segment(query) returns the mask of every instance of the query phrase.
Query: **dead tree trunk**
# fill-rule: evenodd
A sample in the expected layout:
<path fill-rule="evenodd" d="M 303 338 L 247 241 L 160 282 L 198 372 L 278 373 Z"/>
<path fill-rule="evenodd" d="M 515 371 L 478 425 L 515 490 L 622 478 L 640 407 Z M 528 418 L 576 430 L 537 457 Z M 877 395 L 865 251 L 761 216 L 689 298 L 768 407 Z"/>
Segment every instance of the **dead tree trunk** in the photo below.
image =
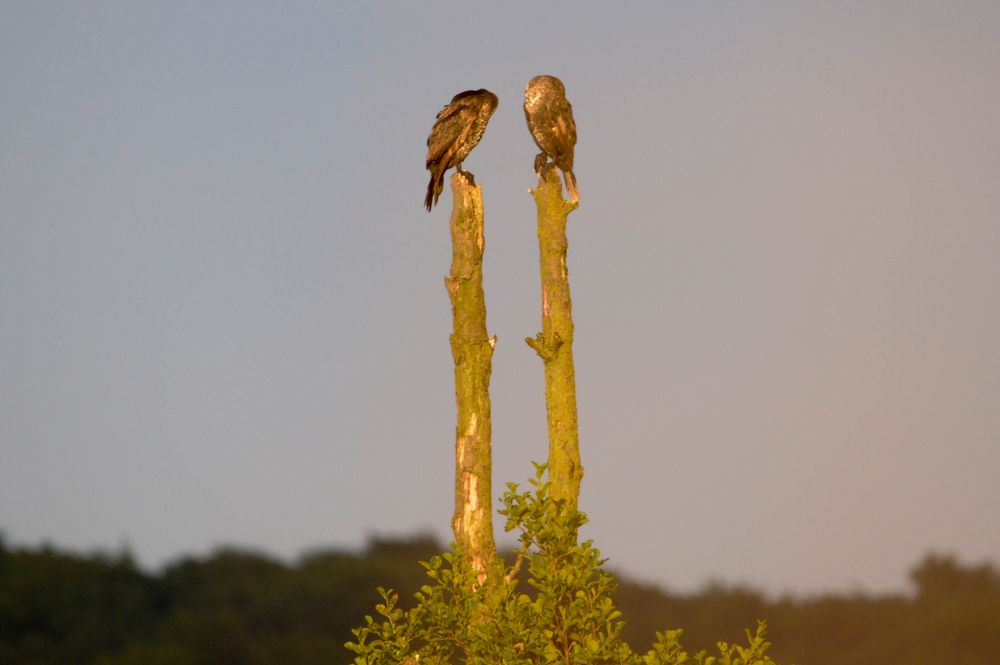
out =
<path fill-rule="evenodd" d="M 580 486 L 584 471 L 580 461 L 574 364 L 572 347 L 574 331 L 566 255 L 568 246 L 566 232 L 567 216 L 579 206 L 562 198 L 562 187 L 557 169 L 553 168 L 539 178 L 538 186 L 533 193 L 537 208 L 537 235 L 539 240 L 542 312 L 542 331 L 526 341 L 544 362 L 545 386 L 549 443 L 548 468 L 551 497 L 565 501 L 573 509 L 577 508 Z"/>
<path fill-rule="evenodd" d="M 450 178 L 454 201 L 450 222 L 453 250 L 451 271 L 444 281 L 452 304 L 453 326 L 451 345 L 455 368 L 455 382 L 457 413 L 455 491 L 455 511 L 452 521 L 456 542 L 465 553 L 478 575 L 480 583 L 484 582 L 496 559 L 492 520 L 491 465 L 491 409 L 489 391 L 493 350 L 497 338 L 488 336 L 482 273 L 484 242 L 484 221 L 481 189 L 470 177 L 457 173 Z"/>

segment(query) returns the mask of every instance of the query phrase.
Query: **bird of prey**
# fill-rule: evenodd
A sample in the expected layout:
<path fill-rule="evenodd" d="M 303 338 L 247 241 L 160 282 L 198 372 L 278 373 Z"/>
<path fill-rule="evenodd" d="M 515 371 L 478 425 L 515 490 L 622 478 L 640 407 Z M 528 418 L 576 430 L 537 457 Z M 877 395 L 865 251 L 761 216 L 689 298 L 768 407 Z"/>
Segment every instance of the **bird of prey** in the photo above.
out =
<path fill-rule="evenodd" d="M 484 89 L 466 91 L 459 93 L 437 114 L 435 123 L 427 140 L 428 151 L 426 161 L 426 167 L 431 173 L 425 201 L 425 205 L 429 213 L 436 203 L 444 187 L 444 173 L 454 165 L 459 173 L 464 173 L 460 165 L 483 136 L 488 122 L 498 105 L 498 99 L 496 95 Z"/>
<path fill-rule="evenodd" d="M 566 98 L 564 85 L 557 77 L 546 75 L 539 75 L 530 80 L 525 88 L 524 109 L 528 127 L 537 145 L 542 151 L 535 159 L 535 173 L 544 173 L 554 165 L 562 170 L 571 201 L 578 202 L 579 196 L 576 179 L 573 172 L 574 150 L 577 139 L 576 127 L 572 112 L 572 106 Z M 552 158 L 552 164 L 548 163 L 548 158 Z"/>

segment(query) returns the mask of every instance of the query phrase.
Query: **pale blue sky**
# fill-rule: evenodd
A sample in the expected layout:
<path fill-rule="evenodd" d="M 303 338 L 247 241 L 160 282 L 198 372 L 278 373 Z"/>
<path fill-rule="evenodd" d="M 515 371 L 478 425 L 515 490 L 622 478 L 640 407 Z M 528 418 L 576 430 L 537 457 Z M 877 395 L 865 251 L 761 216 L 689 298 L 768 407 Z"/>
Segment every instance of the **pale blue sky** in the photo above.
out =
<path fill-rule="evenodd" d="M 436 113 L 457 91 L 486 86 L 501 102 L 482 142 L 465 164 L 484 186 L 487 227 L 486 283 L 490 331 L 499 336 L 493 376 L 495 487 L 525 479 L 546 451 L 541 365 L 521 340 L 540 326 L 531 170 L 535 150 L 520 111 L 523 84 L 539 72 L 561 76 L 576 110 L 581 208 L 571 217 L 569 258 L 577 327 L 576 354 L 588 533 L 618 569 L 680 590 L 714 578 L 782 590 L 903 589 L 906 570 L 931 548 L 1000 562 L 1000 4 L 899 2 L 827 3 L 478 4 L 471 3 L 9 2 L 0 14 L 0 529 L 12 543 L 115 548 L 127 542 L 148 566 L 231 542 L 290 557 L 317 545 L 360 546 L 368 534 L 430 530 L 447 541 L 452 498 L 454 411 L 448 301 L 441 281 L 449 266 L 448 197 L 429 216 L 423 209 L 425 140 Z"/>

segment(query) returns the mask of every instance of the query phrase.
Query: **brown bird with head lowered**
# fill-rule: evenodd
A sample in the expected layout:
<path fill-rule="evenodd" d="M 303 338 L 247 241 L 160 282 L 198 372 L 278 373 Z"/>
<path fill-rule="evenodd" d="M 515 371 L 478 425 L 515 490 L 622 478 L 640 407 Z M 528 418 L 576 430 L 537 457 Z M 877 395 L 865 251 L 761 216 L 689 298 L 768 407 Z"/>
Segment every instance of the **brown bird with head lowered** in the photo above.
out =
<path fill-rule="evenodd" d="M 461 173 L 465 173 L 460 166 L 463 161 L 482 138 L 488 122 L 498 105 L 498 97 L 486 89 L 464 91 L 458 94 L 437 114 L 435 123 L 427 140 L 428 151 L 426 161 L 426 168 L 431 172 L 430 181 L 425 199 L 425 206 L 430 212 L 442 192 L 445 172 L 453 166 Z"/>
<path fill-rule="evenodd" d="M 579 202 L 579 193 L 575 176 L 573 172 L 574 152 L 577 136 L 571 105 L 566 98 L 564 85 L 558 78 L 548 75 L 539 75 L 530 80 L 526 86 L 524 108 L 528 127 L 537 145 L 542 151 L 535 159 L 535 172 L 543 174 L 553 166 L 558 166 L 563 173 L 571 202 Z M 548 163 L 548 158 L 552 158 L 552 164 Z"/>

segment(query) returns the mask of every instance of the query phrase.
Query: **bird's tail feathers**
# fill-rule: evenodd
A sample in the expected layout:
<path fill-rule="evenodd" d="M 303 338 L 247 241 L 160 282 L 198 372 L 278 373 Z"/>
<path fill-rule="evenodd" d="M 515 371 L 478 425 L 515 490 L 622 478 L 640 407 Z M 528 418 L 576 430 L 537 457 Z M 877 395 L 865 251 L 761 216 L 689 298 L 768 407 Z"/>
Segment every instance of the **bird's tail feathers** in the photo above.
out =
<path fill-rule="evenodd" d="M 425 207 L 429 213 L 432 209 L 434 201 L 435 181 L 434 175 L 432 174 L 428 187 L 425 199 Z"/>
<path fill-rule="evenodd" d="M 425 199 L 425 206 L 429 213 L 437 202 L 443 190 L 444 172 L 439 170 L 436 165 L 432 172 Z"/>
<path fill-rule="evenodd" d="M 564 177 L 567 190 L 570 196 L 570 201 L 574 203 L 579 202 L 580 196 L 575 175 L 572 170 L 564 170 Z"/>

